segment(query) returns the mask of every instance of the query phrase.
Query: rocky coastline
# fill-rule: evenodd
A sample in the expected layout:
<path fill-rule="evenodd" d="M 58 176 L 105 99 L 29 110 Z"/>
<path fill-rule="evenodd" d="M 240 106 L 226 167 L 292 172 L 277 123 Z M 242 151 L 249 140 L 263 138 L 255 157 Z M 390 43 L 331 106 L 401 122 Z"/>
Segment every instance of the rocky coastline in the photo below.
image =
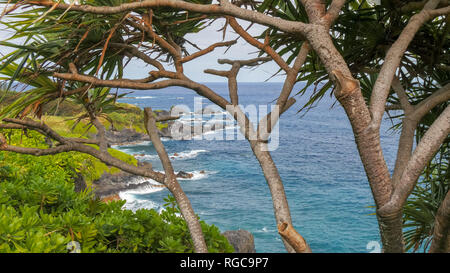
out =
<path fill-rule="evenodd" d="M 155 111 L 156 115 L 156 120 L 161 122 L 161 126 L 159 132 L 160 137 L 179 140 L 190 140 L 196 135 L 225 129 L 224 122 L 220 121 L 214 122 L 209 122 L 206 124 L 194 124 L 194 125 L 185 123 L 179 120 L 180 116 L 171 116 L 170 112 L 165 110 Z M 138 132 L 133 129 L 124 129 L 120 130 L 107 130 L 106 137 L 110 145 L 132 145 L 141 143 L 146 141 L 150 141 L 149 136 L 145 133 Z M 215 114 L 222 113 L 207 108 L 200 113 L 207 115 L 210 114 Z"/>
<path fill-rule="evenodd" d="M 121 199 L 118 193 L 131 190 L 136 190 L 150 186 L 153 187 L 166 187 L 163 185 L 155 185 L 138 176 L 121 171 L 115 174 L 105 173 L 98 180 L 94 181 L 92 185 L 95 195 L 103 201 L 108 202 Z M 132 129 L 124 129 L 119 131 L 115 130 L 107 130 L 106 137 L 109 145 L 133 145 L 148 141 L 150 140 L 147 134 L 137 132 Z M 254 237 L 251 233 L 245 230 L 233 230 L 231 231 L 225 231 L 223 234 L 234 248 L 236 253 L 255 253 Z M 178 121 L 171 118 L 169 112 L 164 110 L 155 112 L 158 120 L 168 120 L 160 123 L 168 125 L 160 129 L 160 137 L 173 138 L 172 129 Z M 75 188 L 80 191 L 84 189 L 86 185 L 82 177 L 78 176 L 74 178 Z M 223 128 L 223 124 L 202 126 L 203 132 L 218 130 Z M 190 179 L 194 175 L 180 170 L 177 174 L 177 178 Z M 195 136 L 196 129 L 193 127 L 189 130 L 183 130 L 191 133 L 183 136 L 183 139 L 189 139 Z M 138 161 L 138 166 L 145 168 L 152 168 L 152 164 L 147 162 Z"/>

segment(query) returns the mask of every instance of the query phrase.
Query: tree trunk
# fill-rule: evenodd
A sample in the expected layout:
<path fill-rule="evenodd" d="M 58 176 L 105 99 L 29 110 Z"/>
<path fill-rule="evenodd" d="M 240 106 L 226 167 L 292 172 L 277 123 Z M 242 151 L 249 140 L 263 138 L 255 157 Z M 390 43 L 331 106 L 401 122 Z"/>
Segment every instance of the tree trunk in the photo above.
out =
<path fill-rule="evenodd" d="M 184 191 L 182 189 L 177 180 L 170 160 L 162 142 L 161 142 L 156 125 L 156 120 L 150 107 L 144 108 L 144 124 L 148 134 L 159 157 L 165 171 L 165 178 L 164 183 L 175 198 L 180 209 L 180 211 L 187 224 L 194 246 L 195 252 L 200 253 L 207 253 L 208 251 L 201 226 L 198 218 L 194 211 L 188 198 Z"/>
<path fill-rule="evenodd" d="M 275 218 L 277 223 L 277 226 L 281 224 L 286 223 L 292 226 L 292 221 L 290 211 L 282 181 L 277 168 L 269 152 L 262 149 L 264 144 L 266 143 L 258 142 L 254 145 L 252 145 L 252 150 L 259 162 L 262 169 L 271 193 L 272 200 L 274 209 Z M 295 253 L 296 252 L 292 246 L 283 238 L 282 239 L 284 244 L 287 251 L 291 253 Z M 307 247 L 305 252 L 311 252 L 309 246 L 305 243 Z"/>
<path fill-rule="evenodd" d="M 433 240 L 429 252 L 432 253 L 450 253 L 450 191 L 448 191 L 445 198 L 441 204 L 436 215 L 435 219 L 433 235 Z"/>
<path fill-rule="evenodd" d="M 194 211 L 188 198 L 177 181 L 176 180 L 175 175 L 171 175 L 167 180 L 166 185 L 170 192 L 173 194 L 180 209 L 180 211 L 187 224 L 191 237 L 193 241 L 195 252 L 200 253 L 207 253 L 208 251 L 201 226 L 198 218 Z"/>
<path fill-rule="evenodd" d="M 389 202 L 393 190 L 389 171 L 385 162 L 380 142 L 379 132 L 370 130 L 370 121 L 362 95 L 359 89 L 350 95 L 339 100 L 344 108 L 351 123 L 360 157 L 367 175 L 377 209 L 382 207 Z M 387 215 L 380 215 L 377 210 L 377 216 L 383 248 L 383 252 L 393 253 L 404 252 L 401 208 L 397 208 L 399 210 L 391 212 Z"/>
<path fill-rule="evenodd" d="M 389 202 L 393 189 L 389 171 L 384 159 L 380 142 L 379 128 L 372 128 L 371 125 L 372 118 L 361 91 L 358 81 L 354 79 L 345 61 L 335 47 L 328 32 L 328 28 L 318 28 L 306 34 L 310 44 L 319 56 L 336 87 L 335 95 L 345 110 L 352 127 L 360 157 L 367 175 L 377 209 Z M 379 225 L 384 252 L 403 252 L 403 235 L 401 223 L 401 213 L 396 212 L 389 215 L 378 215 Z"/>

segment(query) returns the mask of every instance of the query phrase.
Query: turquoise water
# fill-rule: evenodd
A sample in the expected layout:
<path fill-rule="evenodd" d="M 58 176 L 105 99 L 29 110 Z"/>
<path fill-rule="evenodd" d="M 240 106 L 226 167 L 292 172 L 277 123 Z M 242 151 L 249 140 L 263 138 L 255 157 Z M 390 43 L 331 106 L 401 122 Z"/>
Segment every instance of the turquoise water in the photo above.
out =
<path fill-rule="evenodd" d="M 295 228 L 305 237 L 314 252 L 368 252 L 366 246 L 371 241 L 379 241 L 377 222 L 371 207 L 374 203 L 364 170 L 359 158 L 350 125 L 341 106 L 337 104 L 331 109 L 335 99 L 328 97 L 304 116 L 297 114 L 301 101 L 281 117 L 279 129 L 280 138 L 279 148 L 271 153 L 273 157 L 284 183 Z M 164 143 L 169 154 L 173 156 L 173 164 L 176 171 L 194 172 L 194 180 L 180 180 L 181 185 L 191 201 L 195 211 L 204 220 L 217 226 L 222 230 L 246 229 L 255 235 L 256 252 L 284 252 L 284 247 L 277 233 L 269 190 L 258 163 L 254 157 L 246 140 L 195 140 L 181 141 L 165 139 Z M 169 88 L 164 90 L 148 91 L 139 91 L 128 95 L 136 98 L 122 99 L 121 101 L 134 104 L 140 107 L 150 106 L 156 109 L 164 109 L 169 110 L 172 105 L 184 104 L 193 109 L 195 93 L 182 88 Z M 268 105 L 272 103 L 281 89 L 282 83 L 246 83 L 240 85 L 240 104 Z M 160 209 L 169 191 L 153 188 L 146 188 L 136 192 L 121 193 L 122 197 L 128 200 L 127 207 L 131 209 L 146 208 Z M 391 125 L 389 121 L 384 121 L 382 131 L 382 143 L 389 168 L 393 167 L 398 136 L 388 130 Z M 131 154 L 146 154 L 140 159 L 150 161 L 156 170 L 163 170 L 150 142 L 139 145 L 123 147 L 121 149 Z M 207 83 L 212 89 L 227 98 L 227 85 L 223 83 Z M 205 106 L 213 105 L 204 98 Z"/>

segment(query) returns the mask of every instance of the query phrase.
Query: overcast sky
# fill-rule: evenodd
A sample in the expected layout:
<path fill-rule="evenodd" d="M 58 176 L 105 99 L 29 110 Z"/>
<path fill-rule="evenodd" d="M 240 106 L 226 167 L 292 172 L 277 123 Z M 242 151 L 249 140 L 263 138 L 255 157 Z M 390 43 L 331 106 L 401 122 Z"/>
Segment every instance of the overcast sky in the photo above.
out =
<path fill-rule="evenodd" d="M 212 52 L 194 60 L 184 64 L 184 70 L 186 75 L 195 81 L 206 82 L 225 82 L 225 78 L 209 74 L 203 73 L 204 70 L 209 68 L 221 70 L 229 70 L 231 65 L 219 65 L 216 60 L 225 58 L 230 59 L 236 59 L 243 60 L 257 57 L 257 49 L 247 43 L 242 38 L 226 52 L 226 47 L 217 48 Z M 206 48 L 212 44 L 223 40 L 223 32 L 219 31 L 223 26 L 226 20 L 220 19 L 215 22 L 209 27 L 196 34 L 190 34 L 185 37 L 202 49 Z M 251 69 L 245 68 L 241 69 L 238 78 L 238 82 L 261 82 L 270 78 L 280 68 L 272 61 L 259 66 L 261 67 Z M 142 78 L 141 74 L 146 65 L 141 62 L 137 63 L 127 69 L 126 77 L 133 77 Z M 225 39 L 227 41 L 235 39 L 237 36 L 229 26 L 227 32 Z M 264 26 L 254 25 L 250 32 L 255 35 L 263 31 Z M 277 76 L 269 80 L 272 82 L 283 82 L 283 76 Z M 188 51 L 192 53 L 198 50 L 188 46 Z M 245 28 L 246 22 L 240 21 Z"/>

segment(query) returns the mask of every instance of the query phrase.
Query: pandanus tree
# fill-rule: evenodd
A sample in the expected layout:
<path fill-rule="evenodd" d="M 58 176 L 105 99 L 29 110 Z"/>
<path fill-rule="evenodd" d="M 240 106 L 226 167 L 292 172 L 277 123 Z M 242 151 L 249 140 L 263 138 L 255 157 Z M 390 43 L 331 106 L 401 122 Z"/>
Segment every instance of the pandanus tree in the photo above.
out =
<path fill-rule="evenodd" d="M 383 1 L 377 6 L 364 1 L 351 1 L 342 8 L 342 13 L 331 28 L 334 43 L 349 67 L 353 77 L 359 81 L 362 94 L 367 104 L 375 109 L 377 94 L 382 80 L 379 76 L 390 76 L 385 71 L 389 71 L 393 77 L 390 88 L 386 91 L 387 99 L 386 112 L 395 124 L 393 127 L 401 131 L 395 166 L 391 178 L 394 189 L 390 198 L 404 198 L 401 202 L 390 200 L 387 207 L 400 213 L 407 197 L 414 187 L 412 182 L 410 187 L 400 186 L 395 194 L 395 185 L 401 185 L 403 180 L 416 181 L 424 165 L 414 165 L 421 161 L 412 154 L 414 139 L 419 148 L 427 142 L 423 138 L 430 127 L 440 117 L 445 117 L 444 113 L 450 99 L 449 48 L 448 15 L 436 17 L 420 26 L 418 21 L 426 19 L 426 1 L 409 3 L 398 1 Z M 435 242 L 441 241 L 440 251 L 449 251 L 448 247 L 441 248 L 448 243 L 448 208 L 444 199 L 448 190 L 448 176 L 447 172 L 448 156 L 448 118 L 443 119 L 444 131 L 434 143 L 435 147 L 423 162 L 426 166 L 418 185 L 404 212 L 405 230 L 407 249 L 418 248 L 425 239 L 433 246 L 429 251 L 438 251 L 436 243 L 431 244 L 431 238 L 435 237 Z M 299 75 L 298 81 L 306 82 L 305 87 L 298 92 L 303 95 L 309 90 L 313 90 L 309 100 L 302 109 L 307 110 L 320 100 L 327 92 L 337 92 L 325 67 L 317 54 L 312 54 Z M 302 39 L 295 40 L 272 28 L 271 32 L 271 46 L 288 56 L 290 52 L 299 52 Z M 283 1 L 266 1 L 272 12 L 291 19 L 303 17 L 306 11 L 303 6 Z M 402 40 L 406 43 L 407 34 L 412 35 L 413 26 L 418 29 L 415 35 L 409 37 L 409 44 L 403 45 L 404 52 L 399 51 Z M 397 67 L 390 70 L 382 70 L 395 58 L 399 58 Z M 401 245 L 400 230 L 397 230 L 398 245 Z M 372 189 L 377 195 L 376 184 L 371 182 Z M 429 165 L 428 160 L 434 157 L 436 157 Z M 444 7 L 446 3 L 434 3 Z M 397 216 L 399 224 L 401 218 L 399 213 Z M 411 177 L 411 171 L 417 172 Z"/>
<path fill-rule="evenodd" d="M 280 115 L 296 102 L 292 95 L 296 81 L 306 81 L 306 87 L 298 93 L 303 94 L 313 85 L 314 92 L 306 108 L 331 91 L 344 109 L 352 126 L 356 144 L 373 194 L 384 252 L 401 252 L 405 250 L 403 236 L 403 209 L 421 174 L 448 138 L 450 131 L 450 108 L 446 106 L 450 97 L 450 87 L 448 81 L 448 17 L 450 7 L 447 1 L 432 0 L 406 3 L 402 1 L 381 1 L 381 5 L 375 6 L 364 1 L 320 0 L 286 1 L 271 0 L 259 1 L 187 1 L 167 0 L 134 2 L 128 1 L 87 1 L 71 2 L 47 1 L 8 1 L 3 23 L 15 31 L 14 38 L 27 40 L 22 44 L 2 43 L 18 49 L 4 58 L 4 69 L 15 62 L 16 68 L 9 77 L 11 81 L 30 81 L 46 75 L 54 79 L 53 88 L 47 88 L 39 84 L 35 90 L 26 92 L 16 105 L 14 116 L 3 116 L 4 126 L 36 129 L 61 143 L 53 149 L 39 150 L 31 148 L 11 147 L 4 140 L 0 149 L 39 155 L 70 150 L 88 153 L 113 166 L 162 182 L 173 192 L 188 223 L 198 252 L 205 250 L 198 225 L 189 204 L 172 174 L 173 170 L 167 157 L 155 134 L 151 112 L 147 110 L 148 131 L 164 165 L 165 174 L 125 165 L 108 155 L 102 125 L 86 99 L 86 109 L 90 120 L 99 132 L 94 142 L 99 143 L 99 150 L 88 146 L 77 139 L 62 138 L 44 124 L 18 118 L 25 109 L 36 112 L 41 104 L 68 96 L 86 96 L 93 88 L 108 87 L 142 90 L 159 89 L 171 86 L 181 86 L 192 90 L 226 110 L 235 118 L 260 164 L 271 192 L 276 220 L 287 251 L 310 252 L 307 242 L 294 230 L 281 178 L 267 148 L 267 140 Z M 232 65 L 230 70 L 205 70 L 205 72 L 228 78 L 229 87 L 229 101 L 206 86 L 188 79 L 183 70 L 183 64 L 208 53 L 218 47 L 232 46 L 236 41 L 218 41 L 189 55 L 185 49 L 185 34 L 199 31 L 208 21 L 224 17 L 227 23 L 238 35 L 261 52 L 260 57 L 247 60 L 221 60 L 220 63 Z M 284 84 L 276 102 L 278 109 L 261 119 L 255 128 L 238 105 L 239 99 L 236 81 L 236 75 L 242 67 L 255 65 L 272 59 L 280 68 L 278 72 L 286 74 Z M 384 159 L 380 139 L 380 127 L 385 111 L 402 111 L 393 113 L 401 132 L 395 168 L 392 175 Z M 449 227 L 450 193 L 441 193 L 437 212 L 434 221 L 432 251 L 449 251 Z M 123 79 L 123 71 L 127 58 L 138 58 L 155 68 L 143 79 Z M 237 19 L 265 26 L 266 30 L 258 37 L 252 37 Z M 173 70 L 166 69 L 163 62 L 171 62 Z M 414 148 L 415 135 L 418 141 Z"/>
<path fill-rule="evenodd" d="M 122 79 L 126 58 L 139 58 L 164 72 L 162 64 L 150 58 L 150 54 L 156 54 L 160 57 L 170 57 L 165 49 L 158 46 L 152 46 L 153 41 L 132 25 L 124 24 L 128 22 L 141 26 L 143 18 L 134 17 L 130 14 L 101 17 L 89 13 L 73 12 L 66 10 L 42 8 L 21 8 L 23 3 L 18 2 L 6 7 L 3 14 L 13 13 L 1 23 L 17 32 L 10 38 L 20 40 L 19 45 L 3 40 L 1 45 L 17 48 L 2 59 L 1 72 L 9 81 L 8 90 L 13 83 L 21 83 L 30 87 L 27 91 L 22 93 L 20 97 L 2 110 L 1 116 L 5 123 L 0 125 L 4 129 L 35 130 L 55 142 L 56 146 L 45 149 L 11 146 L 1 135 L 1 150 L 41 156 L 71 151 L 76 151 L 94 156 L 106 164 L 134 174 L 150 178 L 165 185 L 174 196 L 191 234 L 195 250 L 206 253 L 207 249 L 201 227 L 188 199 L 179 184 L 170 161 L 158 134 L 156 125 L 157 119 L 150 108 L 144 111 L 146 129 L 164 167 L 164 173 L 126 163 L 114 157 L 109 153 L 105 127 L 101 120 L 107 118 L 107 113 L 114 108 L 118 95 L 111 96 L 109 88 L 85 83 L 81 81 L 68 81 L 61 78 L 52 77 L 54 73 L 70 71 L 107 79 Z M 55 101 L 60 102 L 67 99 L 75 101 L 84 107 L 84 113 L 78 116 L 78 121 L 87 119 L 92 127 L 96 127 L 97 134 L 94 139 L 89 139 L 84 136 L 77 138 L 64 137 L 44 123 L 26 117 L 32 115 L 40 119 L 44 108 L 47 104 Z M 181 45 L 186 42 L 183 37 L 188 33 L 199 31 L 202 24 L 193 13 L 188 20 L 182 14 L 166 9 L 159 10 L 153 25 L 155 31 L 166 34 L 170 43 Z M 122 1 L 89 1 L 93 3 L 107 5 L 120 5 Z M 149 75 L 142 83 L 152 81 L 153 75 Z M 178 20 L 186 20 L 178 25 L 173 23 Z M 135 45 L 143 46 L 140 51 Z M 13 12 L 18 7 L 21 12 Z"/>
<path fill-rule="evenodd" d="M 306 57 L 307 49 L 303 50 L 292 68 L 272 50 L 267 51 L 267 57 L 260 57 L 247 60 L 219 60 L 220 63 L 233 65 L 231 71 L 204 70 L 208 73 L 226 77 L 229 82 L 230 102 L 220 96 L 205 85 L 190 80 L 184 73 L 184 64 L 208 53 L 218 47 L 226 47 L 235 44 L 235 40 L 214 43 L 189 55 L 183 45 L 188 42 L 184 37 L 188 33 L 198 32 L 208 19 L 205 15 L 189 12 L 177 12 L 170 8 L 145 8 L 112 15 L 98 15 L 75 10 L 76 5 L 70 5 L 60 9 L 57 2 L 49 8 L 25 8 L 21 14 L 11 13 L 11 21 L 4 24 L 18 30 L 12 38 L 26 37 L 33 41 L 25 42 L 26 46 L 17 46 L 5 41 L 3 45 L 19 48 L 4 58 L 4 68 L 11 70 L 14 61 L 21 59 L 13 73 L 8 75 L 10 81 L 19 81 L 27 83 L 30 74 L 42 77 L 51 75 L 58 81 L 48 89 L 34 89 L 27 91 L 21 99 L 3 111 L 4 117 L 3 121 L 33 128 L 32 121 L 28 124 L 16 116 L 24 118 L 31 108 L 36 114 L 45 103 L 68 96 L 77 98 L 84 106 L 90 121 L 98 130 L 97 138 L 93 142 L 99 145 L 99 153 L 86 146 L 71 145 L 65 149 L 87 152 L 108 164 L 138 175 L 149 177 L 166 185 L 180 202 L 188 203 L 187 199 L 180 189 L 170 189 L 169 182 L 178 186 L 174 177 L 169 175 L 174 172 L 162 145 L 150 135 L 153 143 L 164 166 L 165 175 L 140 171 L 121 162 L 111 165 L 113 159 L 108 157 L 105 129 L 98 117 L 104 108 L 98 107 L 99 103 L 103 105 L 108 97 L 102 96 L 93 101 L 89 95 L 101 87 L 127 88 L 140 90 L 157 89 L 172 86 L 180 86 L 188 88 L 207 98 L 230 113 L 239 124 L 243 134 L 249 142 L 260 163 L 272 194 L 275 214 L 286 248 L 291 251 L 310 252 L 309 247 L 300 234 L 293 229 L 289 208 L 280 176 L 267 148 L 268 138 L 280 115 L 295 103 L 295 99 L 289 97 L 295 82 L 296 73 Z M 274 114 L 270 113 L 258 123 L 258 127 L 254 129 L 248 118 L 238 106 L 238 94 L 236 78 L 241 67 L 255 66 L 273 59 L 290 75 L 277 102 L 277 107 Z M 124 57 L 129 59 L 137 58 L 155 68 L 147 77 L 137 80 L 123 79 Z M 262 48 L 262 44 L 247 33 L 234 18 L 228 17 L 229 24 L 243 37 L 257 47 Z M 31 153 L 38 155 L 50 154 L 50 150 L 43 151 L 25 150 L 4 144 L 2 150 Z M 194 243 L 203 241 L 195 219 L 185 219 L 192 223 L 192 232 Z M 63 139 L 53 131 L 49 136 L 61 144 Z M 173 64 L 174 71 L 165 70 L 164 61 Z M 193 216 L 191 207 L 187 203 L 185 217 Z M 9 13 L 21 7 L 19 2 L 4 13 Z M 146 110 L 146 118 L 151 121 L 150 111 Z M 65 152 L 60 144 L 58 152 Z M 106 5 L 95 0 L 95 5 Z M 200 245 L 197 250 L 204 251 Z M 42 37 L 35 37 L 38 32 Z M 12 126 L 4 125 L 6 129 Z M 156 81 L 163 78 L 167 80 Z"/>

